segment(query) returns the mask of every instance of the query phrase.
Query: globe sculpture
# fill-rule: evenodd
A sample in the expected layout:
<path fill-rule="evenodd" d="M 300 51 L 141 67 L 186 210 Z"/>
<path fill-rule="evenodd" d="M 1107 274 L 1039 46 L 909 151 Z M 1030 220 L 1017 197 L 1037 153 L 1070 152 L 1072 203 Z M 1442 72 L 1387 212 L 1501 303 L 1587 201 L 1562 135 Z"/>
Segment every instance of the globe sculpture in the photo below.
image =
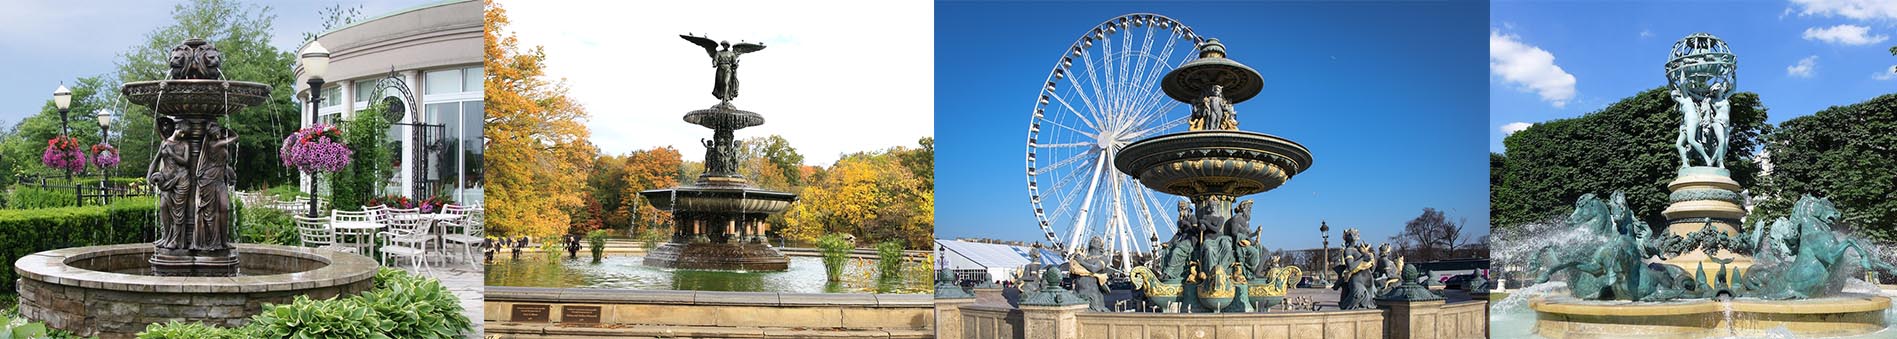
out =
<path fill-rule="evenodd" d="M 769 229 L 764 221 L 769 215 L 782 212 L 796 199 L 796 194 L 762 189 L 750 185 L 740 173 L 738 153 L 741 148 L 735 139 L 734 131 L 764 124 L 764 118 L 756 113 L 737 109 L 731 102 L 739 94 L 736 72 L 739 55 L 765 49 L 762 44 L 742 43 L 736 45 L 716 42 L 704 37 L 680 35 L 684 39 L 704 48 L 717 70 L 712 95 L 720 101 L 710 108 L 691 111 L 684 116 L 684 121 L 714 130 L 713 139 L 700 141 L 706 147 L 705 170 L 692 185 L 643 191 L 639 194 L 653 207 L 673 213 L 674 233 L 670 240 L 643 257 L 643 265 L 672 268 L 761 271 L 783 271 L 788 269 L 789 259 L 770 245 L 763 234 Z"/>
<path fill-rule="evenodd" d="M 1863 334 L 1884 330 L 1889 297 L 1844 292 L 1850 271 L 1897 273 L 1897 268 L 1882 261 L 1872 248 L 1832 229 L 1842 214 L 1826 199 L 1805 196 L 1797 201 L 1791 214 L 1769 223 L 1758 219 L 1750 230 L 1740 234 L 1737 227 L 1747 214 L 1743 189 L 1723 166 L 1729 131 L 1729 99 L 1736 91 L 1736 58 L 1724 41 L 1705 33 L 1695 33 L 1677 42 L 1665 67 L 1670 93 L 1683 117 L 1677 146 L 1681 162 L 1678 175 L 1670 184 L 1669 206 L 1661 213 L 1669 221 L 1664 232 L 1657 232 L 1638 218 L 1618 191 L 1604 200 L 1590 193 L 1580 198 L 1566 221 L 1578 233 L 1577 240 L 1540 248 L 1527 260 L 1537 284 L 1564 277 L 1568 290 L 1566 295 L 1535 299 L 1530 305 L 1537 313 L 1537 335 L 1553 338 L 1609 336 L 1633 333 L 1676 335 L 1686 337 L 1764 335 L 1779 328 L 1799 336 L 1834 336 Z"/>

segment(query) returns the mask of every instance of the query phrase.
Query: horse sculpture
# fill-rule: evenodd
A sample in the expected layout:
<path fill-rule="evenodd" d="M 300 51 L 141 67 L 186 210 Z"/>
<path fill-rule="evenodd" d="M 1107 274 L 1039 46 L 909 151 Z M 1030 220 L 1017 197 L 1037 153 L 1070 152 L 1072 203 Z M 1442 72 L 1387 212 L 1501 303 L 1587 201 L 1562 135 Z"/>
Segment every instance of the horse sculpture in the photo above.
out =
<path fill-rule="evenodd" d="M 1762 253 L 1759 259 L 1764 262 L 1755 266 L 1752 273 L 1745 278 L 1745 284 L 1755 297 L 1776 300 L 1813 298 L 1837 292 L 1842 288 L 1830 283 L 1832 275 L 1851 252 L 1859 256 L 1859 268 L 1868 271 L 1878 271 L 1888 274 L 1897 273 L 1897 268 L 1879 259 L 1854 239 L 1838 237 L 1831 226 L 1843 216 L 1827 199 L 1805 196 L 1796 202 L 1789 218 L 1779 218 L 1765 231 L 1754 230 L 1764 242 L 1757 244 Z"/>

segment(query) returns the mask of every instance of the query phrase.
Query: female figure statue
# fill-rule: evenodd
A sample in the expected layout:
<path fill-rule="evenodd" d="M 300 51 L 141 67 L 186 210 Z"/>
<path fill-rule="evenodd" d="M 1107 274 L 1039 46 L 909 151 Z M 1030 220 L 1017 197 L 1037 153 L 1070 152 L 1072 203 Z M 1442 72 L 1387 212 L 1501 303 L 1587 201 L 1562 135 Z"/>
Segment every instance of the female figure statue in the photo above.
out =
<path fill-rule="evenodd" d="M 153 186 L 154 192 L 159 198 L 158 206 L 160 237 L 155 243 L 156 247 L 166 249 L 182 249 L 187 247 L 180 243 L 188 241 L 186 230 L 192 223 L 186 213 L 191 200 L 186 183 L 190 174 L 189 146 L 181 131 L 172 131 L 169 137 L 158 146 L 157 153 L 148 169 L 147 179 Z"/>
<path fill-rule="evenodd" d="M 196 208 L 198 222 L 195 226 L 191 250 L 212 251 L 229 249 L 230 213 L 231 209 L 230 188 L 236 176 L 232 164 L 234 148 L 238 139 L 235 133 L 226 129 L 213 125 L 209 129 L 199 161 L 197 200 Z"/>

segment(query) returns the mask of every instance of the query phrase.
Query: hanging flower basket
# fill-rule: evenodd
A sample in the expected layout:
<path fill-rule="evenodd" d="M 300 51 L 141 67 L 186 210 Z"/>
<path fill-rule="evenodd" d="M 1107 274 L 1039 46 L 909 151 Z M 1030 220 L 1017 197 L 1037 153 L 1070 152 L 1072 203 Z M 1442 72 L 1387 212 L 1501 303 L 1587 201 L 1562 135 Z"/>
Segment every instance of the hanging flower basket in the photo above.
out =
<path fill-rule="evenodd" d="M 102 168 L 115 168 L 120 162 L 120 158 L 119 151 L 112 145 L 104 143 L 92 145 L 91 150 L 93 160 L 96 165 Z"/>
<path fill-rule="evenodd" d="M 353 152 L 340 142 L 342 138 L 340 130 L 333 126 L 320 123 L 297 131 L 285 139 L 279 151 L 284 166 L 295 168 L 305 173 L 325 172 L 330 173 L 339 172 L 350 163 Z"/>
<path fill-rule="evenodd" d="M 61 135 L 50 139 L 42 157 L 42 163 L 46 166 L 70 172 L 80 172 L 86 167 L 86 156 L 78 141 L 70 136 Z"/>
<path fill-rule="evenodd" d="M 399 195 L 386 195 L 388 196 L 373 197 L 369 200 L 367 205 L 371 206 L 378 205 L 384 205 L 393 208 L 407 209 L 412 208 L 418 208 L 420 213 L 436 213 L 441 210 L 445 205 L 454 203 L 452 200 L 444 197 L 431 197 L 423 199 L 413 199 Z"/>

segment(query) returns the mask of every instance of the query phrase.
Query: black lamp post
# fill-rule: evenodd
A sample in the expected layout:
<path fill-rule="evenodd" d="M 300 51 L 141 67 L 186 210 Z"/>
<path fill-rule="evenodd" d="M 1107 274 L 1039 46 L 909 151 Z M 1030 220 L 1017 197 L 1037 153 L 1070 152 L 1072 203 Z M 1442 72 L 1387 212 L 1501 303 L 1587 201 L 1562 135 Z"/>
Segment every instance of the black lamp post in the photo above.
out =
<path fill-rule="evenodd" d="M 67 118 L 70 107 L 72 92 L 62 84 L 53 92 L 54 103 L 61 120 L 61 129 L 60 136 L 66 136 L 69 132 Z M 70 184 L 73 180 L 71 170 L 66 170 L 66 179 Z"/>
<path fill-rule="evenodd" d="M 1329 275 L 1323 272 L 1330 272 L 1331 266 L 1328 257 L 1329 248 L 1328 245 L 1328 232 L 1329 228 L 1326 221 L 1320 221 L 1320 230 L 1323 239 L 1321 259 L 1324 262 L 1320 272 L 1320 278 Z"/>
<path fill-rule="evenodd" d="M 319 42 L 314 41 L 301 53 L 301 60 L 305 72 L 308 76 L 309 96 L 311 105 L 310 114 L 310 126 L 314 126 L 318 121 L 318 111 L 321 106 L 324 80 L 323 75 L 328 67 L 330 54 Z M 310 198 L 309 217 L 313 218 L 318 216 L 317 204 L 318 178 L 314 172 L 308 174 L 310 178 Z"/>
<path fill-rule="evenodd" d="M 99 125 L 101 134 L 100 144 L 108 144 L 107 140 L 109 136 L 109 127 L 112 120 L 109 110 L 101 109 L 95 112 L 97 121 Z M 101 163 L 94 167 L 98 168 L 101 176 L 100 189 L 100 195 L 102 204 L 109 204 L 110 193 L 109 190 L 109 172 Z M 101 152 L 98 156 L 103 156 L 104 149 Z M 95 165 L 97 160 L 95 157 Z"/>

